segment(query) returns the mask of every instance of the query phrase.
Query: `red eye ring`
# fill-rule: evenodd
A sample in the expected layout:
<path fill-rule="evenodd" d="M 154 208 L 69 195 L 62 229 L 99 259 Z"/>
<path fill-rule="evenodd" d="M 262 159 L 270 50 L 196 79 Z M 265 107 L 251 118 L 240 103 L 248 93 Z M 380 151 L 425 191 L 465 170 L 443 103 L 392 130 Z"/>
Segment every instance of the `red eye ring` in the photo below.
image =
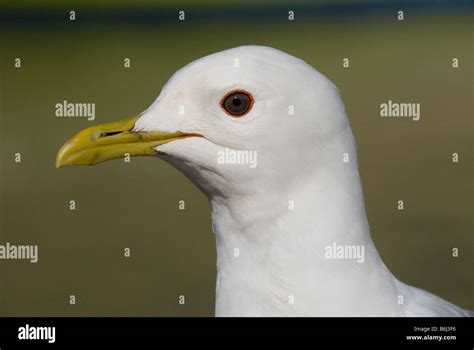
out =
<path fill-rule="evenodd" d="M 241 89 L 235 89 L 223 95 L 225 96 L 220 100 L 220 105 L 224 112 L 230 116 L 235 118 L 239 118 L 244 116 L 249 113 L 252 108 L 254 103 L 254 99 L 251 93 L 245 90 Z"/>

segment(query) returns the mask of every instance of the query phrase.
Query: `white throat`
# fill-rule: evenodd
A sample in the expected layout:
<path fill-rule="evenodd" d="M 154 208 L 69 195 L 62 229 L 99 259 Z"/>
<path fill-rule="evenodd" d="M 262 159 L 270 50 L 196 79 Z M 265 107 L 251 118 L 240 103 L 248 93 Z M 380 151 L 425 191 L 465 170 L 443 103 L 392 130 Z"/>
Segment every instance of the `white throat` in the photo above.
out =
<path fill-rule="evenodd" d="M 327 316 L 400 315 L 394 279 L 381 260 L 371 239 L 365 211 L 352 134 L 348 127 L 345 137 L 339 137 L 324 161 L 324 168 L 304 176 L 304 185 L 279 188 L 277 193 L 263 182 L 256 186 L 250 195 L 211 198 L 213 227 L 217 241 L 217 257 L 216 316 Z M 333 259 L 328 258 L 327 250 L 335 246 L 363 246 L 363 259 L 335 254 Z M 348 163 L 343 162 L 343 149 L 353 150 Z"/>

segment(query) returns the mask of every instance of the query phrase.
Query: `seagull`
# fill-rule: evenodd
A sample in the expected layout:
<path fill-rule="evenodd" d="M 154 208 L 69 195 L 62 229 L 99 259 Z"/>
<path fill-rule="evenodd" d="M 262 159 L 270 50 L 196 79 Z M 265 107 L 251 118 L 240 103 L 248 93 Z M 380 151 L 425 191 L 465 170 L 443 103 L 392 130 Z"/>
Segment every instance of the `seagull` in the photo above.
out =
<path fill-rule="evenodd" d="M 331 81 L 303 60 L 273 48 L 253 45 L 233 48 L 197 59 L 179 70 L 169 79 L 152 105 L 138 116 L 120 121 L 101 124 L 84 129 L 65 142 L 58 152 L 56 166 L 91 165 L 126 156 L 154 156 L 166 161 L 180 171 L 205 194 L 211 204 L 212 226 L 217 245 L 216 316 L 433 316 L 473 316 L 472 312 L 463 309 L 428 292 L 402 283 L 391 273 L 382 260 L 371 238 L 359 175 L 355 142 L 339 91 Z"/>

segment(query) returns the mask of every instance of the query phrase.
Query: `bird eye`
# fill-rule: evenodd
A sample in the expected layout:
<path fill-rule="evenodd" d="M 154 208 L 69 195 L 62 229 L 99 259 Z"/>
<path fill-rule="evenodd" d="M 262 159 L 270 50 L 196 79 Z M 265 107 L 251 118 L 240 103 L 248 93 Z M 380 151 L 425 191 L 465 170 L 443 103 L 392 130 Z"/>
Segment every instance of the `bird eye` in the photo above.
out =
<path fill-rule="evenodd" d="M 222 98 L 221 102 L 221 106 L 226 113 L 234 117 L 241 117 L 248 113 L 253 106 L 254 100 L 251 94 L 246 91 L 242 90 L 235 90 L 228 93 Z"/>

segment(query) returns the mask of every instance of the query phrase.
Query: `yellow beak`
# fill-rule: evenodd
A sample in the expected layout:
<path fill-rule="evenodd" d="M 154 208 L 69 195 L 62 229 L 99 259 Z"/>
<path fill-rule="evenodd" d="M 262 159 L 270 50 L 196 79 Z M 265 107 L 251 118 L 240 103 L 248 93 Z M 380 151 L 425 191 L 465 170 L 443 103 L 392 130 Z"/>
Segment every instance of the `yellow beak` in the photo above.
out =
<path fill-rule="evenodd" d="M 112 159 L 124 157 L 128 155 L 133 156 L 155 155 L 157 153 L 153 148 L 159 145 L 193 135 L 179 132 L 172 133 L 155 131 L 151 132 L 131 132 L 139 116 L 123 120 L 101 124 L 87 128 L 79 132 L 64 143 L 57 154 L 56 163 L 56 167 L 71 165 L 92 165 Z"/>

